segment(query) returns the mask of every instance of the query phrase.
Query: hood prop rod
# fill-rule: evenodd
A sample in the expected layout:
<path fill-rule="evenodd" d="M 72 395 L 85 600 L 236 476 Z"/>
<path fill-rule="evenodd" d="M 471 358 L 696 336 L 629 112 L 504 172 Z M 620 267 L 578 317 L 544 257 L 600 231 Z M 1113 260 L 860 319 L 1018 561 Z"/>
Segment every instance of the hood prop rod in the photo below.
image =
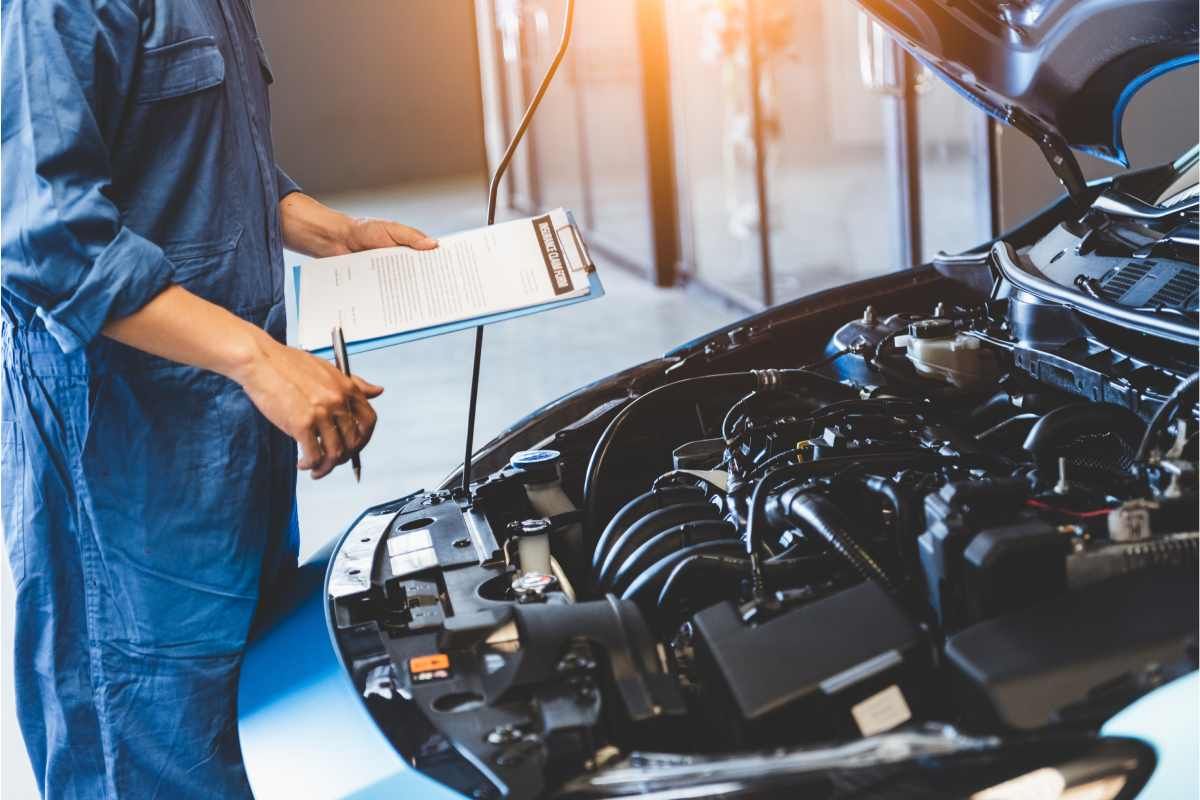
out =
<path fill-rule="evenodd" d="M 545 94 L 567 50 L 572 31 L 574 11 L 574 0 L 565 0 L 563 30 L 559 46 L 505 151 L 500 160 L 490 181 L 487 214 L 487 226 L 494 225 L 496 216 L 499 185 Z M 471 495 L 472 463 L 474 431 L 476 418 L 484 326 L 478 325 L 475 329 L 475 336 L 465 444 L 465 451 L 462 473 L 461 487 L 458 494 L 469 499 Z"/>

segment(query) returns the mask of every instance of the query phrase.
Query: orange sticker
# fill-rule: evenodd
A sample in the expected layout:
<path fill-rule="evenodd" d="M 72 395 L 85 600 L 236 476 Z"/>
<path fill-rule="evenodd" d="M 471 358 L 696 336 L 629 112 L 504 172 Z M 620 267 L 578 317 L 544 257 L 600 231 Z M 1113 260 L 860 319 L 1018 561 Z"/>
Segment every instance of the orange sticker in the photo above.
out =
<path fill-rule="evenodd" d="M 448 655 L 440 653 L 412 658 L 409 663 L 410 672 L 414 674 L 440 670 L 445 670 L 449 668 L 450 662 Z"/>

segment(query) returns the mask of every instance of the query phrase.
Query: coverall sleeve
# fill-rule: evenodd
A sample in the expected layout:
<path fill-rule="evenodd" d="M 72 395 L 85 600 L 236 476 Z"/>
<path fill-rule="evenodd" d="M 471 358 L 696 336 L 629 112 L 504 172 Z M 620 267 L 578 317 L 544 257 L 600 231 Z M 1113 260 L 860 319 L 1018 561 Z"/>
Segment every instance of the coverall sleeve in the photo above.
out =
<path fill-rule="evenodd" d="M 4 243 L 3 288 L 31 305 L 65 353 L 81 348 L 98 335 L 106 323 L 137 311 L 172 282 L 173 266 L 158 246 L 126 227 L 111 196 L 110 153 L 132 85 L 140 41 L 140 16 L 123 0 L 94 3 L 87 0 L 20 0 L 5 3 L 3 105 L 4 170 L 16 170 L 4 180 L 7 196 Z"/>
<path fill-rule="evenodd" d="M 278 199 L 281 200 L 290 193 L 301 191 L 301 188 L 277 163 L 276 168 L 276 180 L 278 192 Z"/>

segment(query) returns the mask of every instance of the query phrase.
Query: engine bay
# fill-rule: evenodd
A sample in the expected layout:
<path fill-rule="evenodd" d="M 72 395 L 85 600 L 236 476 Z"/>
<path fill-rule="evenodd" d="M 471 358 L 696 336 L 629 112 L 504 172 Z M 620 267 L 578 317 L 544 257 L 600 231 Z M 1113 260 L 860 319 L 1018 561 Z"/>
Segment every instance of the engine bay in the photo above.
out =
<path fill-rule="evenodd" d="M 935 273 L 894 294 L 833 296 L 802 328 L 744 325 L 572 412 L 570 423 L 540 430 L 534 446 L 508 453 L 468 494 L 446 487 L 371 509 L 351 528 L 334 556 L 328 579 L 330 618 L 343 659 L 375 720 L 414 767 L 469 796 L 615 796 L 729 780 L 762 793 L 855 767 L 882 781 L 900 761 L 910 765 L 911 796 L 952 795 L 988 771 L 976 761 L 928 777 L 937 759 L 1010 743 L 1046 754 L 1060 732 L 1091 732 L 1134 699 L 1197 666 L 1196 347 L 1084 315 L 1031 292 L 994 264 L 1006 257 L 1100 303 L 1142 307 L 1161 295 L 1155 311 L 1195 328 L 1196 250 L 1181 251 L 1178 215 L 1160 225 L 1165 243 L 1145 241 L 1159 223 L 1141 219 L 1136 243 L 1094 216 L 1049 228 L 1024 248 L 1003 242 L 973 257 L 992 278 L 990 292 L 970 291 Z M 1082 261 L 1060 276 L 1052 267 Z"/>

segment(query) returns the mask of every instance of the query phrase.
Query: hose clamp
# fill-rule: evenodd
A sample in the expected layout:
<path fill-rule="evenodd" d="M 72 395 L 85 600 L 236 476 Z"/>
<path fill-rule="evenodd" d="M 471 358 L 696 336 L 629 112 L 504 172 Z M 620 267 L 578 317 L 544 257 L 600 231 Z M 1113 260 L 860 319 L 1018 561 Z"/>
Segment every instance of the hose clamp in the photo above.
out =
<path fill-rule="evenodd" d="M 767 369 L 763 370 L 751 370 L 757 380 L 760 389 L 774 389 L 779 387 L 781 383 L 781 376 L 779 370 L 775 369 Z"/>

